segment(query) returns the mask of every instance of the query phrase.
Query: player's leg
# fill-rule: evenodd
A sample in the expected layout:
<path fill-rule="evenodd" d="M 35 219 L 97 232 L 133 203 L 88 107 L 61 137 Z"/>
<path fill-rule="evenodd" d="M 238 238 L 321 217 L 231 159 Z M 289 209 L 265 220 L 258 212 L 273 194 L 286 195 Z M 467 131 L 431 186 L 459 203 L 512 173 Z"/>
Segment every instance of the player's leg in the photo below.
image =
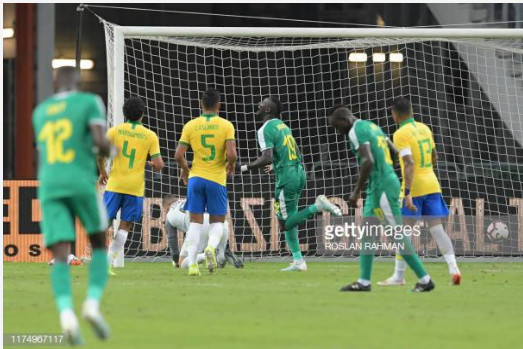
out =
<path fill-rule="evenodd" d="M 113 192 L 109 191 L 105 191 L 103 196 L 103 200 L 106 210 L 110 224 L 117 218 L 117 214 L 121 207 L 122 202 L 123 198 L 123 194 Z M 113 264 L 116 257 L 117 250 L 113 246 L 118 234 L 119 228 L 113 234 L 113 238 L 110 244 L 108 249 L 108 253 L 107 257 L 109 262 L 109 266 L 112 267 Z"/>
<path fill-rule="evenodd" d="M 207 243 L 207 246 L 204 251 L 205 261 L 207 268 L 211 273 L 215 271 L 218 267 L 218 260 L 216 257 L 216 250 L 221 239 L 223 235 L 223 227 L 225 220 L 225 215 L 211 214 L 211 212 L 219 212 L 208 205 L 209 213 L 209 239 Z M 225 202 L 225 207 L 227 205 Z"/>
<path fill-rule="evenodd" d="M 214 272 L 218 266 L 216 255 L 216 250 L 221 240 L 224 233 L 224 226 L 227 210 L 227 189 L 226 187 L 208 180 L 206 194 L 207 192 L 207 210 L 209 214 L 209 224 L 210 222 L 208 244 L 204 251 L 207 267 L 210 272 Z"/>
<path fill-rule="evenodd" d="M 371 249 L 368 243 L 372 242 L 371 234 L 364 234 L 361 241 L 362 247 L 359 258 L 360 274 L 357 281 L 342 287 L 339 291 L 346 292 L 346 291 L 350 292 L 371 291 L 371 279 L 374 255 L 374 250 Z M 379 224 L 375 211 L 379 204 L 375 197 L 373 195 L 367 194 L 363 208 L 363 220 L 364 218 L 363 226 L 369 226 Z"/>
<path fill-rule="evenodd" d="M 178 265 L 183 269 L 188 269 L 189 264 L 188 266 L 187 251 L 187 246 L 186 239 L 185 239 L 180 250 L 180 253 L 178 261 Z M 185 267 L 183 266 L 186 265 Z"/>
<path fill-rule="evenodd" d="M 109 256 L 110 266 L 113 266 L 114 260 L 118 256 L 124 256 L 124 249 L 129 233 L 132 229 L 135 222 L 139 222 L 141 218 L 143 210 L 143 197 L 125 194 L 121 194 L 120 215 L 120 223 L 109 248 Z"/>
<path fill-rule="evenodd" d="M 171 254 L 172 262 L 174 267 L 179 267 L 178 262 L 179 256 L 180 258 L 180 253 L 178 243 L 178 236 L 176 228 L 172 226 L 168 219 L 165 222 L 165 226 L 167 234 L 167 238 L 169 249 Z"/>
<path fill-rule="evenodd" d="M 217 247 L 217 251 L 216 256 L 218 264 L 219 267 L 223 267 L 227 261 L 226 257 L 225 256 L 225 251 L 227 247 L 228 239 L 228 229 L 226 228 L 227 222 L 226 220 L 224 223 L 224 230 L 221 238 L 219 243 Z"/>
<path fill-rule="evenodd" d="M 274 210 L 278 219 L 280 230 L 284 232 L 286 243 L 293 257 L 293 263 L 288 267 L 280 270 L 283 271 L 306 271 L 306 266 L 299 245 L 297 225 L 304 221 L 313 214 L 317 212 L 316 206 L 312 205 L 303 210 L 298 213 L 298 201 L 305 184 L 305 172 L 300 168 L 291 167 L 278 173 L 278 181 L 276 184 L 274 198 Z M 290 219 L 288 227 L 286 224 Z"/>
<path fill-rule="evenodd" d="M 456 261 L 453 245 L 450 238 L 444 229 L 440 218 L 447 216 L 449 212 L 441 194 L 442 193 L 428 194 L 425 201 L 423 204 L 423 215 L 426 217 L 430 232 L 434 239 L 439 249 L 447 263 L 449 272 L 452 278 L 451 280 L 452 284 L 457 285 L 461 284 L 461 274 Z"/>
<path fill-rule="evenodd" d="M 187 258 L 189 265 L 189 276 L 196 276 L 200 275 L 199 268 L 197 262 L 197 250 L 203 223 L 203 215 L 207 204 L 205 192 L 205 180 L 198 177 L 190 177 L 188 183 L 187 196 L 187 200 L 184 206 L 184 210 L 190 212 L 190 221 L 189 226 L 184 244 L 186 244 Z"/>
<path fill-rule="evenodd" d="M 75 241 L 75 236 L 74 217 L 71 209 L 65 199 L 56 199 L 52 200 L 47 200 L 42 202 L 42 214 L 43 218 L 41 223 L 44 236 L 44 245 L 52 252 L 55 262 L 50 269 L 50 274 L 51 284 L 55 300 L 59 313 L 62 330 L 68 341 L 72 344 L 82 344 L 83 342 L 78 321 L 73 309 L 72 288 L 71 283 L 70 268 L 67 262 L 67 255 L 69 254 L 71 242 Z"/>
<path fill-rule="evenodd" d="M 383 281 L 378 282 L 378 286 L 401 286 L 405 285 L 405 273 L 407 266 L 407 264 L 401 255 L 398 251 L 396 251 L 395 258 L 395 265 L 394 274 L 390 277 Z M 403 202 L 401 209 L 401 213 L 403 220 L 405 226 L 414 226 L 417 220 L 421 219 L 422 210 L 423 204 L 423 197 L 413 197 L 413 204 L 417 207 L 417 211 L 411 211 L 405 204 L 405 199 Z"/>
<path fill-rule="evenodd" d="M 275 199 L 274 203 L 276 216 L 277 216 L 280 230 L 284 231 L 285 240 L 293 258 L 293 263 L 288 267 L 280 270 L 283 271 L 301 271 L 301 266 L 306 271 L 306 267 L 304 263 L 299 243 L 297 227 L 287 228 L 285 223 L 288 218 L 288 214 L 294 214 L 297 210 L 297 198 L 293 196 L 292 189 L 287 191 L 285 187 L 276 187 L 275 194 Z"/>
<path fill-rule="evenodd" d="M 307 220 L 318 212 L 324 212 L 322 211 L 330 212 L 336 216 L 341 216 L 341 211 L 339 207 L 329 202 L 327 198 L 323 195 L 319 195 L 316 199 L 314 204 L 310 205 L 303 209 L 295 212 L 288 211 L 285 221 L 285 231 L 290 231 Z M 290 195 L 295 192 L 299 192 L 298 197 L 298 201 L 301 195 L 301 192 L 305 186 L 306 182 L 306 175 L 302 167 L 291 167 L 281 174 L 279 179 L 280 185 L 285 187 L 287 192 Z"/>
<path fill-rule="evenodd" d="M 392 176 L 383 181 L 381 188 L 382 188 L 379 205 L 387 224 L 395 227 L 403 225 L 399 200 L 400 186 L 399 181 L 396 176 L 392 177 Z M 400 254 L 407 264 L 414 272 L 418 278 L 418 282 L 413 289 L 414 292 L 423 292 L 430 291 L 435 287 L 429 275 L 426 271 L 423 265 L 412 245 L 410 238 L 401 233 L 402 234 L 394 234 L 395 240 L 403 246 L 399 250 Z"/>
<path fill-rule="evenodd" d="M 106 340 L 109 336 L 109 328 L 104 319 L 100 311 L 100 302 L 107 283 L 108 275 L 108 264 L 106 244 L 107 215 L 104 204 L 97 193 L 94 191 L 90 194 L 77 197 L 72 200 L 75 212 L 80 219 L 88 235 L 92 248 L 92 258 L 89 267 L 89 273 L 87 293 L 82 312 L 83 316 L 92 327 L 98 338 Z"/>

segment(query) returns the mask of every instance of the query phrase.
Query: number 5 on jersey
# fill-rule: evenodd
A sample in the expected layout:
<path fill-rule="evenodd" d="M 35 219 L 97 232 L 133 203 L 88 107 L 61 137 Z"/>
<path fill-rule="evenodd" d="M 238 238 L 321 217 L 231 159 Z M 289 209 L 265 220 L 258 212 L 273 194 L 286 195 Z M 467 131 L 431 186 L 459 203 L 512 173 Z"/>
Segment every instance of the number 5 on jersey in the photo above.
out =
<path fill-rule="evenodd" d="M 210 151 L 210 155 L 202 158 L 203 161 L 212 161 L 215 159 L 216 155 L 216 150 L 215 145 L 207 143 L 207 139 L 210 139 L 215 137 L 214 135 L 210 134 L 204 134 L 206 135 L 201 135 L 201 143 L 203 147 L 209 149 Z"/>

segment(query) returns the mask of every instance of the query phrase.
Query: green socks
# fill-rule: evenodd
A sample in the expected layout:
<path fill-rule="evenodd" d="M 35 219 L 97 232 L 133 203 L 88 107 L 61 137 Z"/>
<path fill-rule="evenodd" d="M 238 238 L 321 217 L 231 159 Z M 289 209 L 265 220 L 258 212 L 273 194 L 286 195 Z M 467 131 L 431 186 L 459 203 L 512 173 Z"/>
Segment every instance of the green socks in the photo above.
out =
<path fill-rule="evenodd" d="M 296 227 L 307 220 L 307 219 L 319 211 L 317 208 L 314 204 L 309 206 L 302 210 L 292 214 L 287 218 L 285 222 L 285 226 L 286 230 L 290 230 Z"/>
<path fill-rule="evenodd" d="M 363 245 L 359 258 L 360 270 L 360 279 L 363 280 L 370 281 L 371 279 L 373 263 L 374 255 L 375 251 L 373 249 L 366 247 L 366 243 L 371 243 L 375 241 L 375 237 L 363 236 L 361 242 Z"/>
<path fill-rule="evenodd" d="M 89 268 L 89 277 L 87 293 L 87 299 L 93 299 L 99 302 L 101 299 L 108 277 L 108 268 L 107 253 L 105 249 L 93 249 L 92 258 Z"/>
<path fill-rule="evenodd" d="M 296 227 L 306 221 L 310 217 L 318 212 L 317 207 L 313 204 L 300 211 L 296 212 L 292 214 L 286 219 L 285 224 L 285 238 L 288 246 L 293 256 L 294 260 L 299 260 L 303 259 L 299 244 Z"/>
<path fill-rule="evenodd" d="M 417 254 L 414 250 L 413 246 L 412 246 L 410 238 L 403 236 L 404 237 L 396 241 L 400 242 L 405 244 L 405 248 L 399 251 L 403 259 L 414 272 L 419 279 L 427 275 L 427 273 L 422 263 Z"/>
<path fill-rule="evenodd" d="M 59 312 L 70 309 L 73 309 L 72 297 L 72 293 L 70 271 L 69 265 L 67 263 L 59 262 L 57 261 L 51 268 L 51 283 L 56 302 Z"/>
<path fill-rule="evenodd" d="M 288 246 L 292 254 L 294 260 L 301 260 L 302 258 L 302 254 L 300 248 L 297 233 L 298 235 L 297 230 L 296 228 L 292 228 L 292 229 L 285 231 L 285 238 Z"/>

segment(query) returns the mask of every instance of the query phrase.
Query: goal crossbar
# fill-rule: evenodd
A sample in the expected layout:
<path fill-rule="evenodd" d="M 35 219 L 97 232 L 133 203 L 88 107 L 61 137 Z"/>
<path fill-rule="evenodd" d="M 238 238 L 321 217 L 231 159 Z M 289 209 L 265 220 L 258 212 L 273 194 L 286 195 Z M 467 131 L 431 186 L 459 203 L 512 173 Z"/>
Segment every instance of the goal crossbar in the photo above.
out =
<path fill-rule="evenodd" d="M 296 27 L 290 28 L 262 27 L 156 27 L 134 26 L 118 26 L 114 29 L 121 31 L 124 37 L 143 36 L 172 36 L 195 37 L 217 37 L 221 36 L 232 37 L 297 37 L 320 38 L 436 38 L 489 38 L 493 39 L 508 38 L 523 38 L 523 29 L 497 28 L 300 28 Z"/>

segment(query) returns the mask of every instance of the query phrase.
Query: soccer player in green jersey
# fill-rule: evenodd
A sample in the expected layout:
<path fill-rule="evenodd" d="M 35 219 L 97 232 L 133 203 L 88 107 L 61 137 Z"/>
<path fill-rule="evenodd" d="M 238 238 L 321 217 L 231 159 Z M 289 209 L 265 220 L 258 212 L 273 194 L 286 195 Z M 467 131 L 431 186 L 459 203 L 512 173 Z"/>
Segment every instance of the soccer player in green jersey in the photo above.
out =
<path fill-rule="evenodd" d="M 341 105 L 333 108 L 330 114 L 330 123 L 338 133 L 348 135 L 350 147 L 356 157 L 360 167 L 358 180 L 349 199 L 350 206 L 357 207 L 358 199 L 366 184 L 366 197 L 363 210 L 363 216 L 367 227 L 376 222 L 376 218 L 385 224 L 395 228 L 402 226 L 402 220 L 400 204 L 400 183 L 393 167 L 393 162 L 390 155 L 390 148 L 395 149 L 386 135 L 377 125 L 369 121 L 357 119 L 347 107 Z M 402 227 L 397 234 L 394 228 L 394 239 L 404 247 L 398 249 L 403 258 L 419 278 L 412 292 L 424 292 L 431 291 L 434 287 L 432 280 L 425 270 L 423 265 L 413 248 L 409 238 L 404 235 Z M 355 282 L 341 288 L 341 291 L 371 291 L 371 276 L 374 253 L 371 242 L 374 238 L 368 231 L 362 242 L 362 250 L 360 254 L 360 278 Z"/>
<path fill-rule="evenodd" d="M 253 162 L 245 165 L 239 165 L 241 172 L 251 171 L 272 164 L 276 175 L 276 186 L 274 194 L 275 202 L 275 211 L 279 221 L 280 229 L 284 231 L 286 241 L 293 257 L 293 263 L 281 271 L 306 271 L 307 267 L 302 255 L 299 244 L 297 226 L 304 222 L 317 212 L 327 211 L 337 216 L 341 216 L 341 210 L 335 205 L 329 202 L 323 194 L 317 197 L 315 203 L 298 212 L 298 202 L 306 183 L 306 175 L 302 163 L 302 157 L 295 140 L 290 129 L 280 118 L 282 107 L 281 103 L 276 97 L 268 97 L 261 102 L 257 113 L 263 124 L 257 133 L 261 156 Z"/>
<path fill-rule="evenodd" d="M 78 217 L 87 231 L 93 251 L 89 271 L 87 294 L 83 307 L 82 315 L 93 328 L 96 335 L 101 339 L 109 338 L 109 330 L 99 310 L 99 305 L 107 279 L 107 257 L 105 243 L 105 231 L 108 221 L 104 206 L 96 189 L 96 155 L 108 156 L 112 149 L 105 135 L 105 109 L 100 98 L 96 95 L 77 91 L 79 80 L 79 73 L 72 67 L 64 67 L 57 70 L 55 80 L 56 94 L 48 98 L 35 108 L 33 115 L 33 123 L 39 157 L 38 177 L 39 181 L 38 195 L 41 205 L 43 218 L 41 223 L 44 239 L 44 244 L 53 254 L 56 263 L 51 267 L 51 283 L 60 316 L 61 327 L 68 341 L 75 345 L 83 342 L 78 321 L 73 308 L 70 270 L 67 260 L 71 243 L 75 241 L 75 227 L 74 218 Z"/>

